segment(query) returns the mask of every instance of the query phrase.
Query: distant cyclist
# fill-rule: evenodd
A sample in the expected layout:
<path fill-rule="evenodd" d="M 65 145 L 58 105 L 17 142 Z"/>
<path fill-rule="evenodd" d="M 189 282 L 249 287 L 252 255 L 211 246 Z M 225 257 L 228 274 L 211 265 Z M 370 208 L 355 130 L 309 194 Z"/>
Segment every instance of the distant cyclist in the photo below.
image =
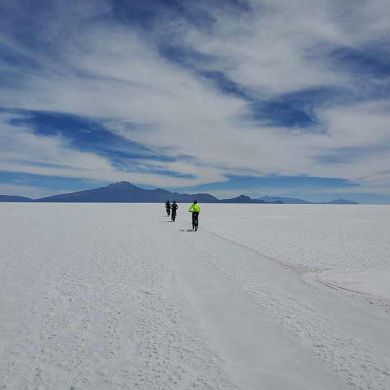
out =
<path fill-rule="evenodd" d="M 171 219 L 174 223 L 175 222 L 178 206 L 176 203 L 176 201 L 173 201 L 172 205 L 171 203 Z"/>
<path fill-rule="evenodd" d="M 195 199 L 193 203 L 191 206 L 188 211 L 192 213 L 192 229 L 195 231 L 199 230 L 198 229 L 199 218 L 199 214 L 201 210 L 200 206 L 196 200 Z"/>
<path fill-rule="evenodd" d="M 165 206 L 168 218 L 170 216 L 171 206 L 170 201 L 169 203 L 169 199 L 165 204 Z"/>

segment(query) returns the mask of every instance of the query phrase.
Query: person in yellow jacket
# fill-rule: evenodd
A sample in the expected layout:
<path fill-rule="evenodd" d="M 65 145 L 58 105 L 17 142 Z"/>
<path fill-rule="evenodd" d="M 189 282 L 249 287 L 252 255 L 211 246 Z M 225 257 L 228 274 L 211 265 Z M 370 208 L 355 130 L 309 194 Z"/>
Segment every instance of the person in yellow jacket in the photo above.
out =
<path fill-rule="evenodd" d="M 191 207 L 187 210 L 192 213 L 192 227 L 194 231 L 198 231 L 199 214 L 201 210 L 200 206 L 196 200 L 195 199 Z"/>

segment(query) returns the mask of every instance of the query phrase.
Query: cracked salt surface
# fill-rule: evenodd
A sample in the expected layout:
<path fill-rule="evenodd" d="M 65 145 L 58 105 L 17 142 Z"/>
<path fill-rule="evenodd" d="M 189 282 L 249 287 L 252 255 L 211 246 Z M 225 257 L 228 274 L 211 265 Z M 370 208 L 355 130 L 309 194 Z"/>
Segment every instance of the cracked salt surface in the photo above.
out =
<path fill-rule="evenodd" d="M 166 224 L 163 205 L 116 204 L 0 204 L 0 389 L 254 389 L 390 389 L 389 351 L 390 347 L 388 302 L 382 292 L 388 265 L 389 243 L 385 230 L 389 231 L 389 209 L 364 206 L 204 205 L 198 233 L 186 232 L 190 224 L 188 215 L 179 213 L 177 223 Z M 359 287 L 364 298 L 370 294 L 370 302 L 340 287 Z"/>

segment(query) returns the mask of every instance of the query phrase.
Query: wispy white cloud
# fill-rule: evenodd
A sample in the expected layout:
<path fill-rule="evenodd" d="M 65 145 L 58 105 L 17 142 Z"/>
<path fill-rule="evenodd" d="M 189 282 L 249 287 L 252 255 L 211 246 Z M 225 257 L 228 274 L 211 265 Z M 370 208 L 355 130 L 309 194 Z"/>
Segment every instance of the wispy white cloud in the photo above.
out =
<path fill-rule="evenodd" d="M 16 114 L 0 114 L 0 142 L 2 146 L 2 152 L 0 156 L 0 171 L 24 173 L 47 176 L 70 178 L 78 178 L 100 182 L 118 181 L 131 179 L 138 183 L 159 186 L 168 185 L 173 187 L 180 186 L 203 184 L 212 181 L 224 181 L 225 179 L 216 169 L 208 168 L 195 164 L 168 162 L 152 162 L 145 160 L 143 165 L 141 159 L 138 165 L 139 171 L 133 171 L 130 166 L 119 169 L 114 166 L 109 158 L 103 157 L 95 153 L 77 150 L 65 139 L 59 135 L 51 136 L 43 136 L 37 135 L 28 127 L 20 125 L 16 126 L 12 125 L 12 121 L 20 116 Z M 184 175 L 197 174 L 194 178 L 164 176 L 163 172 L 170 170 Z M 151 169 L 152 173 L 148 173 Z"/>
<path fill-rule="evenodd" d="M 362 50 L 368 45 L 386 40 L 390 32 L 390 7 L 386 0 L 336 2 L 331 0 L 309 1 L 266 0 L 251 2 L 251 12 L 233 15 L 222 6 L 206 10 L 215 20 L 211 28 L 199 28 L 184 20 L 170 21 L 169 30 L 181 34 L 172 38 L 172 43 L 206 56 L 208 60 L 200 63 L 193 59 L 196 72 L 186 64 L 180 64 L 161 54 L 159 36 L 166 20 L 157 20 L 147 35 L 130 24 L 119 23 L 112 16 L 109 2 L 80 2 L 75 5 L 60 1 L 50 9 L 47 26 L 35 28 L 47 50 L 33 50 L 15 39 L 16 20 L 8 22 L 0 40 L 14 53 L 35 62 L 37 66 L 23 66 L 22 76 L 15 85 L 1 87 L 0 105 L 4 107 L 62 112 L 97 118 L 113 132 L 171 157 L 185 155 L 193 158 L 174 162 L 146 162 L 143 172 L 115 168 L 107 157 L 74 149 L 64 138 L 34 134 L 27 128 L 16 128 L 4 120 L 1 124 L 1 135 L 8 151 L 2 154 L 0 170 L 108 181 L 128 179 L 141 183 L 162 186 L 181 186 L 224 181 L 226 173 L 251 172 L 255 175 L 280 174 L 343 178 L 363 183 L 375 182 L 376 187 L 387 188 L 390 184 L 388 178 L 390 132 L 389 101 L 386 97 L 378 101 L 334 103 L 330 100 L 313 111 L 318 121 L 310 133 L 306 128 L 275 126 L 259 119 L 252 121 L 245 117 L 250 108 L 247 99 L 219 89 L 198 73 L 204 71 L 219 72 L 251 94 L 265 100 L 302 90 L 321 87 L 346 89 L 356 96 L 363 92 L 369 77 L 336 65 L 331 55 L 333 48 L 346 47 Z M 164 169 L 191 176 L 174 177 L 163 174 Z M 23 6 L 11 5 L 15 15 L 24 14 Z M 139 124 L 138 130 L 126 126 L 127 120 Z M 346 150 L 350 150 L 353 158 L 342 158 Z"/>

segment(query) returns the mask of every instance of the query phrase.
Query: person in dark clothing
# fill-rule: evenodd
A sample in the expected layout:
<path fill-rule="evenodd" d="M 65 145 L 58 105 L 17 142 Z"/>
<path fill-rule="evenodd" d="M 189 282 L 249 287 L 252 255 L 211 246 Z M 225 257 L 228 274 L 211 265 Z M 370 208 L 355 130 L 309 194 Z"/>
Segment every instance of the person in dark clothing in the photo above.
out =
<path fill-rule="evenodd" d="M 169 203 L 169 199 L 165 204 L 165 206 L 168 218 L 170 216 L 171 206 L 170 201 Z"/>
<path fill-rule="evenodd" d="M 177 212 L 178 206 L 174 200 L 171 206 L 171 220 L 174 222 L 175 221 Z"/>

